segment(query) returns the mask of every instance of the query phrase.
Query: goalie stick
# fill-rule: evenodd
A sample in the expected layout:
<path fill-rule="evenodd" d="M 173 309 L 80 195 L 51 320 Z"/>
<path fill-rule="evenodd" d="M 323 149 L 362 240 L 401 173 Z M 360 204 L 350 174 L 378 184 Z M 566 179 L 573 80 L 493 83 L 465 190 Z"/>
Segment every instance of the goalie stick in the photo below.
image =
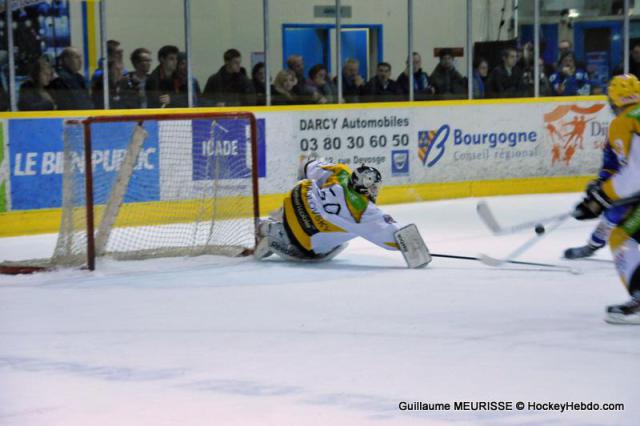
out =
<path fill-rule="evenodd" d="M 545 263 L 524 261 L 510 260 L 506 260 L 505 263 L 517 265 L 530 266 L 536 266 L 538 267 L 554 269 L 559 271 L 568 272 L 575 274 L 580 274 L 583 272 L 578 269 L 563 265 Z M 464 260 L 481 261 L 481 257 L 465 256 L 447 254 L 443 254 L 431 253 L 431 257 L 447 258 Z M 532 270 L 530 269 L 522 269 L 525 270 Z"/>

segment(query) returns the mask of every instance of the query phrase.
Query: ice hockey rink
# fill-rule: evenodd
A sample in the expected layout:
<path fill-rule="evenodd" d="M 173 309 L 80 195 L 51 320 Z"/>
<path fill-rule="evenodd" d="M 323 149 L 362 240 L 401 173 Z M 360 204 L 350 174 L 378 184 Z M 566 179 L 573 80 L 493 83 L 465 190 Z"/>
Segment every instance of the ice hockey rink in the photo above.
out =
<path fill-rule="evenodd" d="M 520 259 L 576 266 L 582 274 L 537 267 L 515 266 L 492 268 L 475 261 L 435 258 L 425 270 L 407 270 L 399 253 L 386 252 L 362 240 L 353 241 L 342 255 L 327 264 L 290 264 L 273 257 L 260 264 L 250 259 L 188 258 L 124 262 L 101 261 L 96 272 L 66 271 L 14 277 L 0 276 L 0 422 L 3 426 L 46 425 L 459 425 L 639 425 L 638 373 L 640 357 L 640 327 L 607 325 L 603 320 L 605 305 L 627 301 L 627 294 L 617 277 L 607 249 L 598 253 L 597 260 L 565 261 L 559 259 L 565 247 L 584 243 L 595 223 L 570 221 L 546 236 Z M 382 207 L 400 223 L 416 223 L 431 251 L 439 254 L 503 256 L 534 235 L 533 230 L 509 236 L 493 237 L 475 215 L 476 198 Z M 501 223 L 510 224 L 567 211 L 579 200 L 579 193 L 487 198 Z M 512 411 L 400 411 L 400 401 L 438 403 L 505 401 L 513 403 Z M 0 239 L 2 255 L 34 257 L 53 248 L 54 235 Z M 555 411 L 517 410 L 514 404 L 519 403 L 623 403 L 623 411 Z"/>

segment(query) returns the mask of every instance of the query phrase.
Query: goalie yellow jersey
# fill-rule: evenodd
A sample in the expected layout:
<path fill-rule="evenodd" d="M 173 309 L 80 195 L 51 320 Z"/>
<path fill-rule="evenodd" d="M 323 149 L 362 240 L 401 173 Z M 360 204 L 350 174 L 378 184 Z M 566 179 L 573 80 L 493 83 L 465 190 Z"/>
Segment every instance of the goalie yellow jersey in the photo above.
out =
<path fill-rule="evenodd" d="M 398 250 L 393 234 L 400 228 L 391 217 L 385 214 L 366 197 L 350 188 L 348 183 L 352 172 L 347 165 L 339 164 L 332 164 L 319 161 L 311 161 L 305 168 L 305 179 L 298 183 L 284 200 L 284 225 L 290 238 L 302 249 L 310 253 L 323 254 L 352 239 L 360 236 L 379 246 L 389 250 Z"/>
<path fill-rule="evenodd" d="M 603 184 L 603 188 L 606 194 L 613 200 L 628 197 L 640 191 L 640 105 L 636 104 L 628 107 L 611 122 L 609 130 L 609 143 L 611 148 L 615 153 L 618 159 L 620 166 L 618 171 L 614 172 L 608 180 Z"/>

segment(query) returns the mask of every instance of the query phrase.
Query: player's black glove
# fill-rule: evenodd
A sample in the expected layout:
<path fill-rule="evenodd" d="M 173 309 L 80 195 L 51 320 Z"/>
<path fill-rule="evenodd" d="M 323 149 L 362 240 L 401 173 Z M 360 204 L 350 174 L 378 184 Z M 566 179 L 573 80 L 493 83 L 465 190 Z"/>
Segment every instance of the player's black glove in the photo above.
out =
<path fill-rule="evenodd" d="M 572 214 L 573 217 L 578 220 L 587 220 L 596 218 L 600 216 L 604 209 L 611 207 L 611 201 L 607 196 L 602 189 L 602 181 L 593 181 L 587 188 L 586 195 L 582 202 L 576 206 Z"/>

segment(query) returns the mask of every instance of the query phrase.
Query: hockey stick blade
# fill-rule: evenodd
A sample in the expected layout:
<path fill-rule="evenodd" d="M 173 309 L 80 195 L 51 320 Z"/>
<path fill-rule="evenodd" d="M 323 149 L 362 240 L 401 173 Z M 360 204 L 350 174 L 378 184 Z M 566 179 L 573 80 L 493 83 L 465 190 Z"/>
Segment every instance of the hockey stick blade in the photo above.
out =
<path fill-rule="evenodd" d="M 478 214 L 480 218 L 486 226 L 490 229 L 492 233 L 496 234 L 500 234 L 504 231 L 497 222 L 488 205 L 484 199 L 478 202 L 476 209 Z"/>
<path fill-rule="evenodd" d="M 495 235 L 503 235 L 515 233 L 523 230 L 527 230 L 533 228 L 538 225 L 543 225 L 548 223 L 566 219 L 572 216 L 570 212 L 569 212 L 525 222 L 515 225 L 507 227 L 503 227 L 498 223 L 485 200 L 481 200 L 478 204 L 476 209 L 479 217 L 482 221 L 490 230 Z"/>

